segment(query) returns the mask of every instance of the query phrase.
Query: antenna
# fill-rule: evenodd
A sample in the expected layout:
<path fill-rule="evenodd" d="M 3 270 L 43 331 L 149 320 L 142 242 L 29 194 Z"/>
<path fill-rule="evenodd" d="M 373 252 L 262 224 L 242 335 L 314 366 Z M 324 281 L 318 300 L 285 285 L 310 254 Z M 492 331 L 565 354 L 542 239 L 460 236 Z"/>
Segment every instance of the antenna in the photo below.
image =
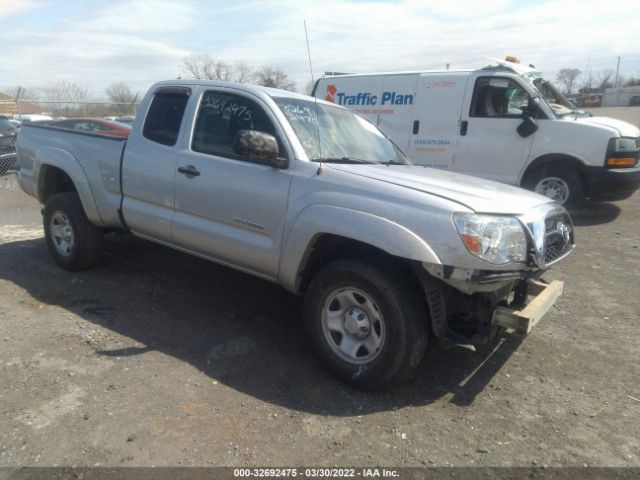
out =
<path fill-rule="evenodd" d="M 303 20 L 305 33 L 306 43 L 307 48 L 309 65 L 311 78 L 312 82 L 315 83 L 313 74 L 311 57 L 307 30 L 306 24 L 306 20 Z"/>
<path fill-rule="evenodd" d="M 317 135 L 319 155 L 319 160 L 320 160 L 317 172 L 316 174 L 319 175 L 322 173 L 322 161 L 321 144 L 320 135 L 319 116 L 319 112 L 317 100 L 317 96 L 313 95 L 316 113 Z M 315 85 L 315 82 L 313 74 L 311 58 L 308 36 L 306 23 L 306 19 L 303 20 L 306 42 L 309 64 L 311 79 L 313 84 Z"/>

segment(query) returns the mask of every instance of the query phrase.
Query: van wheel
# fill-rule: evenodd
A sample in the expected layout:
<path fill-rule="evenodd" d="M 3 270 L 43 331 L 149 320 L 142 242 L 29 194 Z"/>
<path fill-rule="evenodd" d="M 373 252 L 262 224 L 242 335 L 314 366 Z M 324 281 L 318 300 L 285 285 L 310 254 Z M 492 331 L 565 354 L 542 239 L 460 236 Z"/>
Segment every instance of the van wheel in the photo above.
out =
<path fill-rule="evenodd" d="M 91 223 L 87 217 L 77 193 L 59 193 L 53 195 L 46 201 L 44 211 L 44 227 L 46 242 L 50 252 L 57 264 L 65 270 L 74 271 L 80 271 L 93 267 L 99 260 L 102 254 L 103 238 L 103 231 Z"/>
<path fill-rule="evenodd" d="M 524 187 L 549 198 L 566 207 L 576 207 L 583 203 L 585 198 L 585 190 L 583 180 L 580 174 L 576 171 L 568 168 L 560 167 L 543 168 L 530 173 L 523 182 Z"/>
<path fill-rule="evenodd" d="M 427 338 L 427 312 L 424 294 L 405 272 L 392 263 L 375 259 L 368 263 L 352 260 L 341 260 L 330 263 L 315 275 L 306 293 L 304 308 L 304 322 L 317 353 L 331 370 L 342 380 L 354 386 L 369 389 L 379 389 L 403 382 L 411 376 L 424 354 Z"/>

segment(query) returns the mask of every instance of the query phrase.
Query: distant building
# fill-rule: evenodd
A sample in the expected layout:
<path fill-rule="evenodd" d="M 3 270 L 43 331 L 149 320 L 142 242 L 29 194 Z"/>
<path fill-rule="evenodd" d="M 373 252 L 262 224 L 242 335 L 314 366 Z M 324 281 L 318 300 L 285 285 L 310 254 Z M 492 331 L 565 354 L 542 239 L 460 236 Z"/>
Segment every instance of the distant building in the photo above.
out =
<path fill-rule="evenodd" d="M 0 92 L 0 116 L 11 117 L 17 116 L 20 114 L 26 114 L 51 115 L 52 111 L 48 108 L 37 103 L 25 101 L 20 101 L 20 113 L 18 110 L 14 97 Z"/>
<path fill-rule="evenodd" d="M 604 107 L 640 106 L 640 86 L 629 86 L 631 87 L 613 88 L 607 88 L 603 96 L 602 105 Z"/>
<path fill-rule="evenodd" d="M 578 107 L 582 108 L 597 107 L 601 106 L 602 100 L 603 95 L 599 89 L 595 88 L 581 88 L 574 102 Z"/>

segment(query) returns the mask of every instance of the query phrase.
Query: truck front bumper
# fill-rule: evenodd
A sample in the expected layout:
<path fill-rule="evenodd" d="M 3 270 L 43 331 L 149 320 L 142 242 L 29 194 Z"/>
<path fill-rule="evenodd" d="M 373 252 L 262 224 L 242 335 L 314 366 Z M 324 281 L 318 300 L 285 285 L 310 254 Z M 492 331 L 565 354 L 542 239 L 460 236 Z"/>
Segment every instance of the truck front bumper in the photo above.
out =
<path fill-rule="evenodd" d="M 632 168 L 609 169 L 602 167 L 589 167 L 586 169 L 587 191 L 587 196 L 593 200 L 608 200 L 612 201 L 625 199 L 632 195 L 640 186 L 640 167 Z"/>
<path fill-rule="evenodd" d="M 494 311 L 492 317 L 492 324 L 512 330 L 518 335 L 527 335 L 531 330 L 542 318 L 555 303 L 558 297 L 562 294 L 563 286 L 563 282 L 558 280 L 547 283 L 539 281 L 530 281 L 528 286 L 527 297 L 528 302 L 524 308 L 518 310 L 503 306 L 497 306 Z"/>

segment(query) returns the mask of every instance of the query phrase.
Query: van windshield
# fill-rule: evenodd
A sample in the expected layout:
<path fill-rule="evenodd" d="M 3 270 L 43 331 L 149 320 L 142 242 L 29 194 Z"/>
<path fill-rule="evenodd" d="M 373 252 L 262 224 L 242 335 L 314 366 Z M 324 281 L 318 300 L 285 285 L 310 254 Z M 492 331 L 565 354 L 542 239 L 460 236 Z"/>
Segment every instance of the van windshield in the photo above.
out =
<path fill-rule="evenodd" d="M 567 115 L 588 115 L 587 113 L 577 108 L 553 83 L 546 79 L 538 72 L 531 72 L 522 76 L 527 80 L 529 84 L 533 86 L 539 94 L 541 99 L 547 103 L 555 115 L 559 117 Z"/>
<path fill-rule="evenodd" d="M 282 97 L 275 97 L 274 100 L 289 121 L 310 160 L 317 162 L 349 163 L 360 164 L 394 164 L 411 165 L 409 161 L 399 148 L 381 131 L 370 122 L 346 109 L 296 98 Z"/>

